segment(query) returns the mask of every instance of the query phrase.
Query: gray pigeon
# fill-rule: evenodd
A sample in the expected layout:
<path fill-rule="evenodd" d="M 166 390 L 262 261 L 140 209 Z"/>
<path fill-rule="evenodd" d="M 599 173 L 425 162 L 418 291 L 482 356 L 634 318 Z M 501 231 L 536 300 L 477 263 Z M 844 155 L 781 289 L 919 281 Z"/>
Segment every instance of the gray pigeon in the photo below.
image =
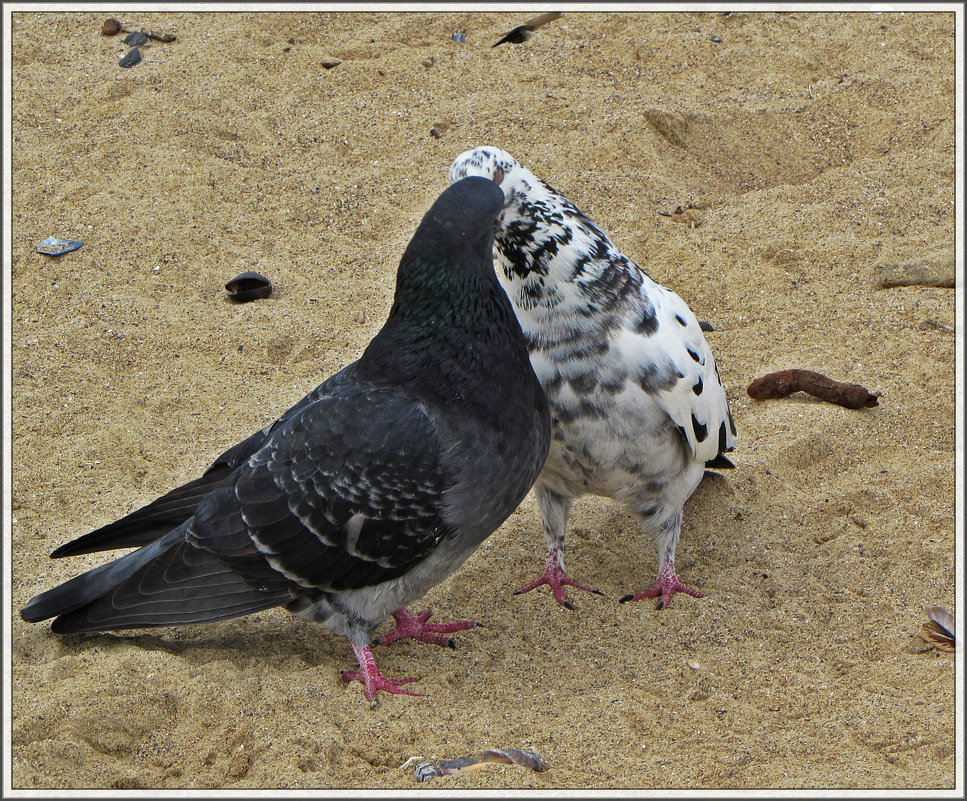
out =
<path fill-rule="evenodd" d="M 475 626 L 471 621 L 436 625 L 404 608 L 458 568 L 519 504 L 537 477 L 549 448 L 549 419 L 545 396 L 531 367 L 519 324 L 492 268 L 494 225 L 505 199 L 494 182 L 474 176 L 449 186 L 426 214 L 403 255 L 397 275 L 395 299 L 387 321 L 358 360 L 332 376 L 272 424 L 224 453 L 205 474 L 120 520 L 55 550 L 55 557 L 136 546 L 141 548 L 33 598 L 20 613 L 27 622 L 54 619 L 53 632 L 88 632 L 225 620 L 279 605 L 348 636 L 361 670 L 343 672 L 344 680 L 360 679 L 371 702 L 379 690 L 414 695 L 398 686 L 417 679 L 389 680 L 378 671 L 370 646 L 373 630 L 392 613 L 398 625 L 384 641 L 411 636 L 430 642 L 453 644 L 440 634 Z"/>
<path fill-rule="evenodd" d="M 545 467 L 535 486 L 549 551 L 545 573 L 518 593 L 548 584 L 559 604 L 574 608 L 561 587 L 589 588 L 568 578 L 563 565 L 565 531 L 573 497 L 589 493 L 614 498 L 627 506 L 644 534 L 654 537 L 660 560 L 655 585 L 622 601 L 659 597 L 658 609 L 667 607 L 676 592 L 703 597 L 679 581 L 673 564 L 685 502 L 699 484 L 706 467 L 733 467 L 723 453 L 734 449 L 736 431 L 711 350 L 693 313 L 679 295 L 656 283 L 613 245 L 605 233 L 563 196 L 499 148 L 479 147 L 459 155 L 450 168 L 451 182 L 475 175 L 493 179 L 503 190 L 508 202 L 500 217 L 496 239 L 499 278 L 511 300 L 527 340 L 533 366 L 548 396 L 552 420 L 552 443 Z"/>

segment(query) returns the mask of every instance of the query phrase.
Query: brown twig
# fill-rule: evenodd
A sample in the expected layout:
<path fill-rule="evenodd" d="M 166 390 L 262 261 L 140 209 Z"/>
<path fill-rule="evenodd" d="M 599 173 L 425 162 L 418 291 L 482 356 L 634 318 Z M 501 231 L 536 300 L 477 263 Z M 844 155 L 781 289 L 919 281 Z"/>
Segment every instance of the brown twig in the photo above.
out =
<path fill-rule="evenodd" d="M 840 382 L 819 373 L 802 369 L 789 369 L 771 373 L 754 380 L 747 388 L 748 395 L 757 400 L 782 398 L 798 391 L 802 391 L 828 402 L 852 409 L 876 406 L 881 393 L 871 393 L 865 388 L 856 384 Z"/>

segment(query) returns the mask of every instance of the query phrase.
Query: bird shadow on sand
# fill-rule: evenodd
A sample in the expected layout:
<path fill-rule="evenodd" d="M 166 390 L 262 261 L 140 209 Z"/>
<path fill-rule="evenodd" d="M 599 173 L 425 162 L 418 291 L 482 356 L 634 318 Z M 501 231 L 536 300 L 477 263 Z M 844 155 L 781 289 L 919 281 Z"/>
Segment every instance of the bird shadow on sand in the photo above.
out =
<path fill-rule="evenodd" d="M 336 637 L 320 627 L 292 619 L 288 627 L 277 624 L 267 616 L 255 615 L 249 622 L 229 621 L 219 630 L 203 624 L 195 629 L 165 629 L 163 633 L 134 632 L 59 635 L 61 655 L 76 655 L 87 651 L 137 649 L 147 652 L 160 652 L 181 658 L 194 667 L 218 661 L 227 661 L 238 668 L 248 667 L 255 661 L 284 663 L 296 658 L 310 668 L 329 663 L 351 662 L 351 654 Z"/>

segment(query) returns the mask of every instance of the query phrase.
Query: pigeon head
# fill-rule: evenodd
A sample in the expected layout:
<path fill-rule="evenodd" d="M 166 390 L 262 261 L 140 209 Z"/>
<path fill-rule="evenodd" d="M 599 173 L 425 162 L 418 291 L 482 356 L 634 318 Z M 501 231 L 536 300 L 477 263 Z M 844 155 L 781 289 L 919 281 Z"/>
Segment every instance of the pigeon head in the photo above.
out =
<path fill-rule="evenodd" d="M 507 278 L 537 278 L 548 274 L 549 263 L 560 249 L 571 241 L 573 234 L 565 219 L 579 224 L 586 230 L 606 238 L 583 213 L 556 190 L 519 163 L 507 152 L 495 147 L 482 146 L 464 152 L 455 159 L 450 168 L 449 175 L 451 182 L 467 180 L 467 176 L 478 176 L 489 179 L 501 187 L 507 201 L 500 214 L 496 239 L 498 254 Z M 567 281 L 569 276 L 557 276 Z"/>
<path fill-rule="evenodd" d="M 372 370 L 401 383 L 418 377 L 423 391 L 433 392 L 438 399 L 449 399 L 453 396 L 474 397 L 467 386 L 485 383 L 506 369 L 510 351 L 523 366 L 529 365 L 526 347 L 516 316 L 494 270 L 493 252 L 497 218 L 505 203 L 504 194 L 493 181 L 476 175 L 451 183 L 426 213 L 400 260 L 393 305 L 384 327 L 371 342 L 360 362 L 362 370 Z"/>
<path fill-rule="evenodd" d="M 501 187 L 508 201 L 523 197 L 539 179 L 522 166 L 506 151 L 490 146 L 482 146 L 464 152 L 455 159 L 450 168 L 450 182 L 454 183 L 469 176 L 480 176 L 490 180 Z"/>
<path fill-rule="evenodd" d="M 391 319 L 399 315 L 432 326 L 453 318 L 472 305 L 474 296 L 493 281 L 493 246 L 497 218 L 505 202 L 504 195 L 494 182 L 480 177 L 469 177 L 452 184 L 441 194 L 426 213 L 402 256 L 397 274 L 396 293 Z"/>
<path fill-rule="evenodd" d="M 422 263 L 432 257 L 433 261 L 445 262 L 451 270 L 462 264 L 475 261 L 474 257 L 489 252 L 497 218 L 505 202 L 504 195 L 493 181 L 476 176 L 453 182 L 437 199 L 425 215 L 403 256 L 404 263 L 414 259 Z"/>

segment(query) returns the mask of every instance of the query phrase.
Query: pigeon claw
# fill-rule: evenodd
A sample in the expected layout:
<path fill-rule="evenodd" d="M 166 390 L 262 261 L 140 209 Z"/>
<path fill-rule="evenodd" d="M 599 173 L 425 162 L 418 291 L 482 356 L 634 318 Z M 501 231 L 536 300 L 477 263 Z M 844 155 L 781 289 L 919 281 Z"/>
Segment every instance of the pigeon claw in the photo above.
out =
<path fill-rule="evenodd" d="M 563 586 L 569 586 L 582 591 L 603 595 L 601 591 L 589 587 L 576 582 L 569 578 L 561 565 L 557 549 L 552 549 L 548 555 L 547 565 L 542 575 L 537 579 L 526 586 L 515 591 L 514 595 L 524 594 L 544 585 L 549 586 L 557 603 L 570 610 L 577 609 L 576 605 L 564 594 Z"/>
<path fill-rule="evenodd" d="M 377 694 L 380 690 L 394 694 L 401 694 L 422 697 L 426 695 L 425 693 L 416 693 L 401 689 L 400 685 L 407 683 L 418 681 L 415 677 L 404 678 L 396 681 L 384 677 L 376 668 L 367 674 L 362 671 L 350 670 L 341 671 L 341 677 L 346 683 L 357 680 L 364 684 L 364 693 L 371 706 L 375 706 Z"/>
<path fill-rule="evenodd" d="M 424 696 L 425 694 L 412 692 L 402 689 L 400 685 L 417 681 L 415 677 L 405 678 L 394 681 L 383 676 L 376 665 L 370 646 L 361 646 L 354 642 L 353 648 L 360 666 L 360 670 L 351 670 L 341 671 L 341 676 L 344 682 L 359 681 L 364 685 L 364 693 L 371 706 L 375 707 L 377 694 L 380 690 L 393 694 L 401 694 L 413 696 Z"/>
<path fill-rule="evenodd" d="M 412 638 L 425 642 L 455 649 L 457 644 L 454 639 L 442 635 L 477 627 L 481 625 L 473 621 L 459 621 L 442 624 L 427 623 L 432 613 L 429 609 L 415 616 L 403 607 L 392 614 L 396 624 L 396 628 L 377 638 L 373 643 L 379 645 L 386 645 L 401 639 Z"/>
<path fill-rule="evenodd" d="M 642 593 L 623 596 L 618 602 L 624 603 L 630 601 L 636 601 L 661 596 L 656 609 L 661 610 L 669 607 L 673 596 L 677 591 L 695 598 L 703 598 L 704 594 L 688 587 L 681 583 L 675 573 L 672 563 L 668 562 L 653 586 Z"/>

